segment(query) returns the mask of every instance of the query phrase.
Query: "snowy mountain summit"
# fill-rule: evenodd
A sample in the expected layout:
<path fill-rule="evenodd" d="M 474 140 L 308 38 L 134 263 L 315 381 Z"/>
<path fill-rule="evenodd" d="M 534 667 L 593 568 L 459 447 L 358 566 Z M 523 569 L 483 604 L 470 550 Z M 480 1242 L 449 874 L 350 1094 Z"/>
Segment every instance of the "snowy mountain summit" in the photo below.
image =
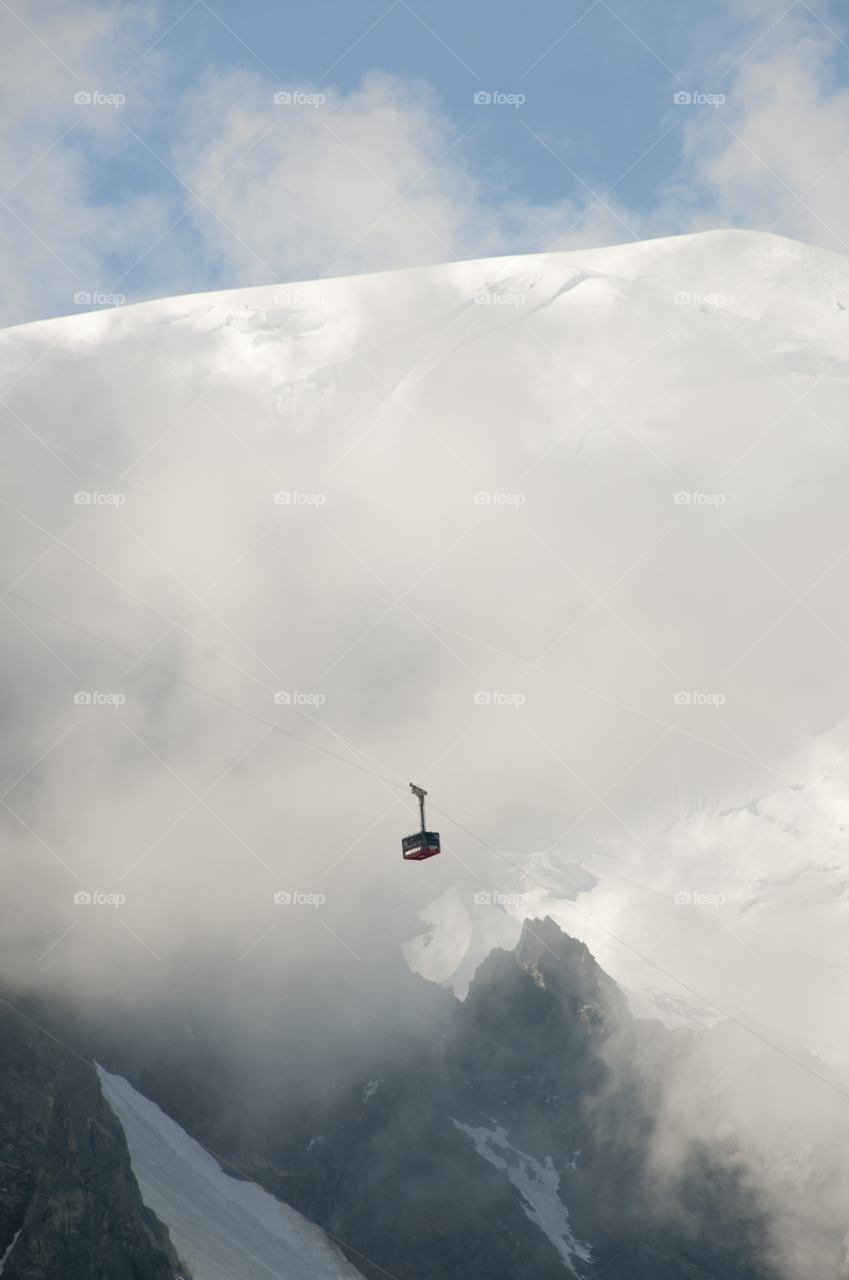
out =
<path fill-rule="evenodd" d="M 374 984 L 355 1014 L 373 1018 L 392 994 L 425 989 L 463 1022 L 435 1104 L 416 1114 L 404 1079 L 388 1099 L 381 1062 L 279 1148 L 256 1179 L 371 1257 L 409 1257 L 410 1231 L 393 1238 L 393 1223 L 422 1202 L 402 1179 L 395 1211 L 362 1223 L 356 1180 L 338 1180 L 319 1121 L 337 1122 L 346 1170 L 355 1168 L 361 1100 L 372 1140 L 432 1118 L 444 1169 L 466 1172 L 440 1204 L 454 1215 L 453 1236 L 416 1217 L 438 1274 L 467 1278 L 466 1209 L 486 1238 L 493 1202 L 505 1207 L 503 1249 L 480 1245 L 488 1280 L 522 1274 L 510 1252 L 523 1241 L 525 1274 L 593 1273 L 603 1235 L 621 1275 L 674 1276 L 660 1222 L 639 1270 L 618 1242 L 609 1204 L 581 1202 L 591 1187 L 617 1198 L 617 1141 L 627 1137 L 631 1189 L 657 1173 L 642 1133 L 628 1127 L 631 1058 L 618 1093 L 607 1091 L 602 1040 L 650 1058 L 643 1119 L 658 1115 L 650 1071 L 676 1070 L 694 1027 L 724 1048 L 739 1031 L 771 1053 L 770 1083 L 799 1050 L 808 1077 L 826 1071 L 835 1098 L 849 1067 L 849 1035 L 832 1012 L 844 998 L 849 879 L 847 500 L 849 496 L 849 258 L 766 234 L 719 231 L 604 248 L 502 258 L 157 300 L 19 326 L 0 333 L 4 403 L 2 525 L 5 726 L 22 764 L 6 836 L 7 878 L 0 933 L 12 966 L 119 1005 L 139 975 L 220 968 L 234 1006 L 261 1019 L 284 974 L 310 974 L 329 1027 L 346 1027 L 340 993 L 361 959 Z M 697 1110 L 716 1177 L 716 1221 L 746 1223 L 738 1274 L 770 1275 L 756 1220 L 775 1211 L 782 1167 L 803 1203 L 814 1177 L 797 1141 L 763 1159 L 774 1178 L 760 1201 L 740 1171 L 757 1143 L 742 1114 L 716 1124 Z M 581 1081 L 545 1062 L 509 1073 L 530 1009 L 580 1052 Z M 547 1099 L 572 1087 L 611 1124 L 592 1133 L 599 1165 L 581 1166 L 583 1112 L 550 1149 Z M 444 854 L 418 866 L 401 862 L 400 840 L 419 825 L 408 782 L 425 786 Z M 540 920 L 551 952 L 574 961 L 563 996 L 529 929 Z M 696 1155 L 695 1208 L 683 1194 L 681 1220 L 711 1221 L 711 1192 Z M 478 1106 L 462 1109 L 469 1060 L 483 1078 Z M 501 979 L 515 994 L 511 1024 L 498 1008 Z M 728 1260 L 699 1236 L 708 1274 Z M 589 973 L 605 999 L 571 999 Z M 622 987 L 641 1016 L 636 1029 L 622 1011 Z M 523 1102 L 511 1128 L 502 1117 L 514 1093 Z M 798 1274 L 829 1273 L 807 1254 Z M 460 1212 L 469 1185 L 483 1198 Z"/>

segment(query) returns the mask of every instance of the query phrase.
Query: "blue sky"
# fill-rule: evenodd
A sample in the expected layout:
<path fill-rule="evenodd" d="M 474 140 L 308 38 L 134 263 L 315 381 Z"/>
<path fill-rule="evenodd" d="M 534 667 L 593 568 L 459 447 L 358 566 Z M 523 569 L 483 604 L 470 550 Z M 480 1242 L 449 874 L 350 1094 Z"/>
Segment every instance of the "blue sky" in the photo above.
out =
<path fill-rule="evenodd" d="M 539 2 L 530 6 L 434 0 L 293 4 L 215 0 L 65 4 L 34 0 L 2 9 L 5 138 L 0 146 L 3 189 L 0 224 L 4 245 L 2 324 L 71 312 L 76 291 L 120 294 L 130 302 L 156 296 L 497 254 L 574 248 L 730 225 L 769 229 L 846 253 L 849 237 L 844 214 L 849 29 L 838 5 L 749 0 L 696 7 L 690 0 Z M 273 104 L 280 88 L 325 96 L 319 107 Z M 79 90 L 125 96 L 118 106 L 74 103 Z M 674 103 L 679 93 L 724 96 L 724 103 Z M 522 103 L 475 103 L 477 92 L 524 97 Z"/>

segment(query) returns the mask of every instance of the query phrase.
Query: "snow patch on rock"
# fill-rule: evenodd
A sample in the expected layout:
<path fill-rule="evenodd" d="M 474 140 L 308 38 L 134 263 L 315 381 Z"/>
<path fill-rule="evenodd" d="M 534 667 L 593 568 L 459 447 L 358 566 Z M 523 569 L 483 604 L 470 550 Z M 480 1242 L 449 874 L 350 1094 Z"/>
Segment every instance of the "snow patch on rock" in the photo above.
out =
<path fill-rule="evenodd" d="M 576 1238 L 570 1227 L 568 1211 L 558 1196 L 560 1176 L 554 1168 L 551 1157 L 546 1157 L 544 1166 L 531 1156 L 512 1147 L 502 1127 L 491 1130 L 481 1127 L 477 1129 L 452 1119 L 454 1125 L 472 1139 L 479 1154 L 497 1169 L 505 1174 L 523 1197 L 522 1208 L 526 1214 L 546 1235 L 558 1251 L 569 1270 L 576 1274 L 572 1259 L 577 1258 L 588 1263 L 592 1261 L 590 1247 Z M 513 1158 L 509 1161 L 496 1148 Z"/>

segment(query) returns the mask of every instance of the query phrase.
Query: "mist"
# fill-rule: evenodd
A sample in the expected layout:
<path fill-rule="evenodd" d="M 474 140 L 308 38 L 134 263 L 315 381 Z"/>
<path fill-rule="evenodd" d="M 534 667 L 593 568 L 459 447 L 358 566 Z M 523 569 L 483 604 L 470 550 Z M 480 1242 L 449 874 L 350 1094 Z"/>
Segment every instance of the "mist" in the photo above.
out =
<path fill-rule="evenodd" d="M 7 890 L 0 905 L 3 990 L 85 1054 L 167 1093 L 183 1068 L 200 1089 L 191 1115 L 236 1142 L 286 1106 L 311 1106 L 363 1077 L 407 1069 L 466 998 L 486 958 L 516 948 L 525 922 L 547 918 L 587 946 L 637 1016 L 669 1031 L 668 1092 L 649 1102 L 656 1192 L 684 1222 L 676 1197 L 698 1150 L 735 1166 L 786 1280 L 828 1274 L 844 1203 L 849 1037 L 835 1014 L 846 994 L 849 550 L 846 529 L 849 260 L 844 225 L 845 90 L 836 75 L 830 29 L 795 12 L 752 54 L 738 29 L 699 68 L 727 90 L 722 113 L 675 116 L 679 151 L 644 191 L 564 187 L 535 198 L 505 158 L 461 149 L 454 101 L 426 78 L 370 64 L 357 79 L 284 81 L 325 97 L 320 111 L 274 115 L 266 65 L 200 63 L 185 75 L 175 50 L 153 44 L 159 14 L 136 5 L 31 6 L 65 60 L 8 17 L 6 107 L 33 98 L 1 146 L 9 181 L 0 356 L 2 706 L 0 816 Z M 77 84 L 106 84 L 119 63 L 133 113 L 68 115 Z M 410 782 L 427 789 L 427 827 L 441 834 L 442 856 L 414 866 L 400 859 L 400 840 L 420 825 Z M 566 142 L 541 127 L 525 141 L 574 158 Z M 611 1045 L 612 1087 L 595 1120 L 631 1068 Z"/>

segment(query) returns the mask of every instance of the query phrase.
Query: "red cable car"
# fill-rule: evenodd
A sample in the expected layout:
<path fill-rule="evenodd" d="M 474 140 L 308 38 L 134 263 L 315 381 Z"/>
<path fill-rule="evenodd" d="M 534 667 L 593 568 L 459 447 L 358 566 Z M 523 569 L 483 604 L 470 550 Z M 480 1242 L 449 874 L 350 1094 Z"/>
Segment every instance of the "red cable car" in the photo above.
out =
<path fill-rule="evenodd" d="M 427 792 L 414 784 L 409 784 L 414 794 L 418 796 L 421 816 L 421 831 L 402 839 L 402 855 L 405 860 L 423 860 L 441 853 L 439 833 L 427 831 L 425 827 L 424 798 Z"/>

